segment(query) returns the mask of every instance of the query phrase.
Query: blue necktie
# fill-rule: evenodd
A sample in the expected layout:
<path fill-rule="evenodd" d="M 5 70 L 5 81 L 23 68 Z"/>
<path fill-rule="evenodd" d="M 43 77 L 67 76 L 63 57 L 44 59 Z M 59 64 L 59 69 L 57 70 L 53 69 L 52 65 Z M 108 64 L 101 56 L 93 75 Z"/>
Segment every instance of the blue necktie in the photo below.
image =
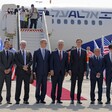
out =
<path fill-rule="evenodd" d="M 44 60 L 45 57 L 45 49 L 42 49 L 42 54 Z"/>

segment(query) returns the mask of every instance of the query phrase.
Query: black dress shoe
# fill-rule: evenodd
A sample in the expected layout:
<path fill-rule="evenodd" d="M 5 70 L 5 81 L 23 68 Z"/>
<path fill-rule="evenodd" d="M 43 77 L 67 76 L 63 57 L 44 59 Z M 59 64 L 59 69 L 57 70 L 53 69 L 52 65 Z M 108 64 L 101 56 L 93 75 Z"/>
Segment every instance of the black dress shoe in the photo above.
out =
<path fill-rule="evenodd" d="M 95 104 L 94 100 L 93 102 L 92 100 L 90 104 Z"/>
<path fill-rule="evenodd" d="M 52 101 L 51 104 L 55 104 L 55 101 Z"/>
<path fill-rule="evenodd" d="M 42 100 L 41 102 L 42 104 L 46 104 L 46 102 Z"/>
<path fill-rule="evenodd" d="M 7 104 L 13 104 L 9 101 L 7 101 Z"/>
<path fill-rule="evenodd" d="M 103 104 L 103 102 L 102 101 L 98 101 L 98 104 Z"/>
<path fill-rule="evenodd" d="M 71 100 L 70 104 L 74 104 L 74 102 L 75 101 Z"/>
<path fill-rule="evenodd" d="M 110 104 L 110 101 L 108 101 L 104 104 Z"/>
<path fill-rule="evenodd" d="M 19 101 L 17 101 L 16 104 L 19 104 Z"/>
<path fill-rule="evenodd" d="M 39 104 L 39 100 L 37 100 L 36 104 Z"/>
<path fill-rule="evenodd" d="M 29 102 L 27 101 L 22 102 L 25 104 L 29 104 Z"/>
<path fill-rule="evenodd" d="M 82 104 L 82 102 L 81 101 L 77 101 L 77 104 Z"/>
<path fill-rule="evenodd" d="M 59 100 L 58 99 L 57 103 L 62 104 L 63 102 Z"/>

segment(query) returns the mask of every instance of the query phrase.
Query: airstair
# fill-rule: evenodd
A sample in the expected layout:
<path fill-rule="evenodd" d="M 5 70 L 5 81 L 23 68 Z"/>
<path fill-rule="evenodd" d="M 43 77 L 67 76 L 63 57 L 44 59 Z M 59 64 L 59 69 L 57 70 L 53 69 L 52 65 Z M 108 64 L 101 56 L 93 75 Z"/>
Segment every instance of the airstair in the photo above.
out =
<path fill-rule="evenodd" d="M 2 23 L 2 30 L 3 34 L 7 37 L 10 37 L 14 48 L 18 50 L 19 48 L 19 44 L 21 40 L 23 40 L 27 41 L 27 50 L 29 50 L 33 55 L 33 52 L 39 48 L 40 46 L 40 40 L 43 38 L 47 39 L 48 44 L 47 47 L 51 52 L 50 40 L 49 39 L 49 33 L 52 31 L 51 24 L 52 26 L 51 21 L 51 17 L 49 16 L 45 16 L 45 15 L 44 11 L 42 17 L 40 21 L 38 21 L 37 28 L 38 29 L 28 29 L 30 28 L 25 29 L 21 29 L 20 26 L 20 13 L 19 13 L 15 15 L 8 15 L 8 13 L 5 19 L 4 18 L 4 23 Z M 5 8 L 3 6 L 3 10 L 6 10 L 6 5 Z M 16 7 L 14 6 L 12 5 L 12 7 Z"/>

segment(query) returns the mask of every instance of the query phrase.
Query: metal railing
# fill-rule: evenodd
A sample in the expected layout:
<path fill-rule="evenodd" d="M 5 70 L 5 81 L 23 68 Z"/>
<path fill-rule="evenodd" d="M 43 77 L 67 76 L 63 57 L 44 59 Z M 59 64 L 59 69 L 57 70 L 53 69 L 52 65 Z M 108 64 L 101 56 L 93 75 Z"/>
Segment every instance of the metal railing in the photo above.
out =
<path fill-rule="evenodd" d="M 47 46 L 51 53 L 51 46 L 48 34 L 48 30 L 47 23 L 44 11 L 43 10 L 42 21 L 42 27 L 44 35 L 44 38 L 46 38 L 48 43 L 48 46 Z"/>

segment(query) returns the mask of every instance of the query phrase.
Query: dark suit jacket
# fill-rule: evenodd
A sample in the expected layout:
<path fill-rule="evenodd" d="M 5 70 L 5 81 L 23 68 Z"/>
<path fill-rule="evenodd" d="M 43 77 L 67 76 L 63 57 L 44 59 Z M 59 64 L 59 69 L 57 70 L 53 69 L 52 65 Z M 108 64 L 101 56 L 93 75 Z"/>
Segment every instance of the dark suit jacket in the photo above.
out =
<path fill-rule="evenodd" d="M 110 59 L 109 53 L 104 56 L 104 61 L 106 72 L 106 77 L 110 77 L 111 79 L 112 75 L 112 63 Z"/>
<path fill-rule="evenodd" d="M 49 65 L 50 55 L 50 51 L 46 49 L 45 52 L 45 59 L 43 59 L 40 47 L 38 50 L 34 51 L 33 60 L 33 72 L 37 73 L 36 74 L 36 75 L 41 76 L 45 75 L 46 77 L 48 75 L 49 69 Z"/>
<path fill-rule="evenodd" d="M 77 49 L 75 49 L 71 51 L 70 62 L 69 70 L 73 71 L 72 72 L 72 74 L 82 75 L 81 74 L 83 75 L 86 70 L 87 67 L 86 62 L 86 51 L 82 49 L 81 50 L 81 55 L 79 58 L 77 51 Z"/>
<path fill-rule="evenodd" d="M 16 75 L 20 74 L 21 76 L 21 73 L 25 73 L 25 72 L 29 74 L 30 74 L 31 70 L 31 68 L 30 68 L 32 64 L 32 56 L 30 52 L 26 51 L 26 65 L 28 65 L 28 72 L 27 72 L 23 70 L 24 62 L 21 51 L 19 51 L 15 53 L 15 62 L 17 66 L 16 69 Z"/>
<path fill-rule="evenodd" d="M 0 76 L 1 74 L 5 74 L 4 71 L 5 69 L 9 69 L 10 68 L 11 70 L 14 63 L 14 57 L 12 52 L 8 51 L 8 60 L 7 62 L 7 57 L 5 53 L 5 50 L 4 50 L 0 52 Z"/>
<path fill-rule="evenodd" d="M 63 53 L 63 57 L 61 61 L 60 60 L 59 54 L 57 49 L 56 51 L 52 52 L 50 62 L 50 70 L 54 70 L 54 75 L 59 75 L 60 74 L 60 70 L 64 76 L 66 71 L 67 73 L 68 71 L 68 55 L 64 50 Z"/>
<path fill-rule="evenodd" d="M 91 58 L 90 56 L 89 65 L 91 71 L 90 72 L 90 79 L 96 79 L 96 74 L 99 73 L 102 75 L 99 77 L 103 78 L 103 76 L 104 64 L 103 57 L 100 56 L 98 61 L 95 56 L 92 56 Z"/>

